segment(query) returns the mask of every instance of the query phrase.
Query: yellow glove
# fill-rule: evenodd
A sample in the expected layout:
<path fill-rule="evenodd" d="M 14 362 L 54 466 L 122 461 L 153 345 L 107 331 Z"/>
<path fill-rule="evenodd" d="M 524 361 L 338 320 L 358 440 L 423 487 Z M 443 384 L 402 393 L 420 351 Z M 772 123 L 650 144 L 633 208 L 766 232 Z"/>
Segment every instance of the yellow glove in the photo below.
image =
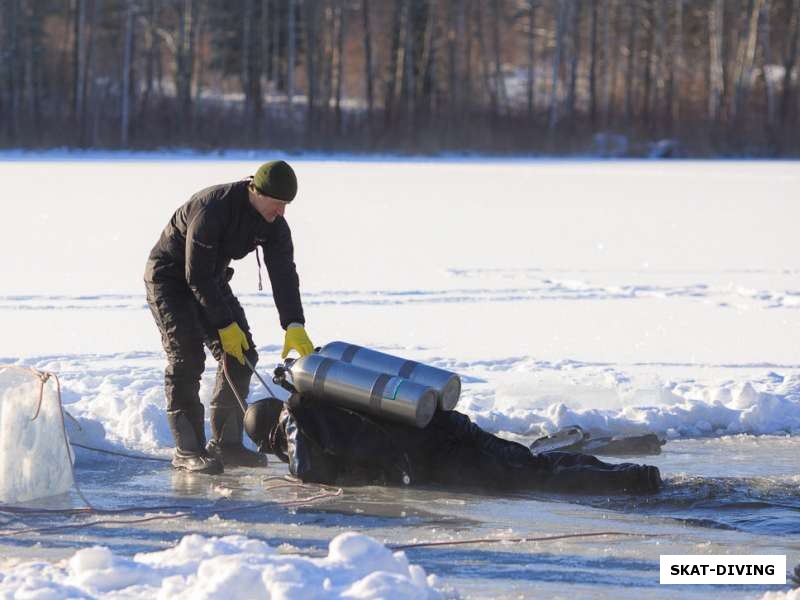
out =
<path fill-rule="evenodd" d="M 293 323 L 289 325 L 286 331 L 284 345 L 281 358 L 286 358 L 291 350 L 296 350 L 301 356 L 305 356 L 313 352 L 314 347 L 305 330 L 302 325 Z"/>
<path fill-rule="evenodd" d="M 233 356 L 244 366 L 244 358 L 243 351 L 249 350 L 249 346 L 245 334 L 236 322 L 234 322 L 224 328 L 218 330 L 220 339 L 224 352 Z"/>

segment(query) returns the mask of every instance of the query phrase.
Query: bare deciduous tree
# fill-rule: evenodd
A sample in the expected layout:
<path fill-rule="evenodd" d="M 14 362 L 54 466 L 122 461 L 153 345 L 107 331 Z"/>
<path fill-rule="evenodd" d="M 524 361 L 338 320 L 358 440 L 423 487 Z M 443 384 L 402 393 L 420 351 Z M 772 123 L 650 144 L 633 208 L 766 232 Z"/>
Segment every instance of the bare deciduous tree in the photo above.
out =
<path fill-rule="evenodd" d="M 78 0 L 76 15 L 75 61 L 76 66 L 74 96 L 74 115 L 78 122 L 78 127 L 83 128 L 85 87 L 86 71 L 86 45 L 87 37 L 85 32 L 86 20 L 86 0 Z"/>
<path fill-rule="evenodd" d="M 391 121 L 398 87 L 398 83 L 400 79 L 399 72 L 400 65 L 402 64 L 400 43 L 402 28 L 404 7 L 407 0 L 394 0 L 394 9 L 390 29 L 392 33 L 391 38 L 391 44 L 385 79 L 386 83 L 385 91 L 384 108 L 385 119 L 387 123 Z"/>
<path fill-rule="evenodd" d="M 753 64 L 755 56 L 758 31 L 758 20 L 764 0 L 752 0 L 749 14 L 739 44 L 735 68 L 736 78 L 735 90 L 732 107 L 732 117 L 736 119 L 743 105 L 747 101 L 751 85 Z"/>
<path fill-rule="evenodd" d="M 775 82 L 771 72 L 772 62 L 770 38 L 771 33 L 769 16 L 770 6 L 770 0 L 764 0 L 759 18 L 760 28 L 759 36 L 761 43 L 762 65 L 761 72 L 765 96 L 766 111 L 765 112 L 765 119 L 767 127 L 771 129 L 775 125 L 776 111 L 776 97 Z"/>
<path fill-rule="evenodd" d="M 133 41 L 134 15 L 134 0 L 126 0 L 124 7 L 124 15 L 125 23 L 123 47 L 122 76 L 121 74 L 122 88 L 120 114 L 120 145 L 124 148 L 128 147 L 129 137 L 130 115 L 130 97 L 131 93 L 130 74 L 132 61 Z"/>
<path fill-rule="evenodd" d="M 684 63 L 683 60 L 683 8 L 684 0 L 675 0 L 674 28 L 671 55 L 671 64 L 667 97 L 668 95 L 669 114 L 671 123 L 678 123 L 680 119 L 681 95 L 681 90 L 683 82 Z"/>
<path fill-rule="evenodd" d="M 569 74 L 569 81 L 567 93 L 566 108 L 566 118 L 574 125 L 574 121 L 577 95 L 576 89 L 580 64 L 581 48 L 581 27 L 582 2 L 570 3 L 571 14 L 569 19 L 571 32 L 570 38 L 571 42 L 569 45 L 570 51 Z"/>
<path fill-rule="evenodd" d="M 791 109 L 792 87 L 792 74 L 796 66 L 800 47 L 799 41 L 800 37 L 800 0 L 787 0 L 786 5 L 787 13 L 790 14 L 787 41 L 785 48 L 783 62 L 783 72 L 782 89 L 780 109 L 780 121 L 784 126 L 788 123 Z"/>
<path fill-rule="evenodd" d="M 708 104 L 709 116 L 713 121 L 720 118 L 725 83 L 724 72 L 724 0 L 711 0 L 711 5 L 708 13 L 709 35 L 709 83 Z"/>
<path fill-rule="evenodd" d="M 289 113 L 289 118 L 292 119 L 292 108 L 295 90 L 294 91 L 295 51 L 295 0 L 286 0 L 287 18 L 287 67 L 286 80 L 287 102 Z"/>
<path fill-rule="evenodd" d="M 372 55 L 372 26 L 370 16 L 370 0 L 362 0 L 363 35 L 363 39 L 365 63 L 365 90 L 367 101 L 368 116 L 370 120 L 374 110 L 374 75 Z"/>
<path fill-rule="evenodd" d="M 528 19 L 526 35 L 527 41 L 527 86 L 526 90 L 527 104 L 527 113 L 530 117 L 533 113 L 535 105 L 535 60 L 536 38 L 536 16 L 537 0 L 528 0 L 527 6 L 528 12 Z"/>
<path fill-rule="evenodd" d="M 505 82 L 502 66 L 502 58 L 501 31 L 502 22 L 503 8 L 501 0 L 492 0 L 492 30 L 494 65 L 494 74 L 493 81 L 494 95 L 496 99 L 496 112 L 504 112 L 507 108 L 507 102 Z"/>
<path fill-rule="evenodd" d="M 550 98 L 549 128 L 551 132 L 555 129 L 559 118 L 559 107 L 560 101 L 558 96 L 559 84 L 559 72 L 564 43 L 565 24 L 567 19 L 568 6 L 565 0 L 554 0 L 554 11 L 556 15 L 556 35 L 555 50 L 553 55 L 552 68 Z"/>
<path fill-rule="evenodd" d="M 597 87 L 596 78 L 598 49 L 597 36 L 597 32 L 598 12 L 600 7 L 598 2 L 593 2 L 591 6 L 590 41 L 589 90 L 590 119 L 593 125 L 596 123 L 597 113 Z"/>
<path fill-rule="evenodd" d="M 604 67 L 603 88 L 603 124 L 607 126 L 610 118 L 611 103 L 611 99 L 613 91 L 613 86 L 616 79 L 616 69 L 617 61 L 612 54 L 610 14 L 616 8 L 611 0 L 604 0 L 605 6 L 603 21 L 603 63 Z"/>
<path fill-rule="evenodd" d="M 635 74 L 637 63 L 636 33 L 639 26 L 637 15 L 637 0 L 630 0 L 629 7 L 628 39 L 627 48 L 627 67 L 625 73 L 624 119 L 627 126 L 631 123 L 634 98 L 634 88 Z"/>
<path fill-rule="evenodd" d="M 342 118 L 341 106 L 344 71 L 344 46 L 346 19 L 342 0 L 336 0 L 335 11 L 335 36 L 336 40 L 335 51 L 335 69 L 336 73 L 335 96 L 335 120 L 337 133 L 341 132 Z"/>

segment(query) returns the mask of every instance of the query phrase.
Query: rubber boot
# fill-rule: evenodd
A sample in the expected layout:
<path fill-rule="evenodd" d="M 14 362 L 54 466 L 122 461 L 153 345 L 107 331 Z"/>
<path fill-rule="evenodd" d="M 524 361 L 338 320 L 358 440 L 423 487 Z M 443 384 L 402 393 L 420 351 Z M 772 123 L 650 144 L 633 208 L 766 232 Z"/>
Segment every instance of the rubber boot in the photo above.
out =
<path fill-rule="evenodd" d="M 199 407 L 189 410 L 168 411 L 167 415 L 170 427 L 172 431 L 176 446 L 172 461 L 173 468 L 194 473 L 219 474 L 224 471 L 222 462 L 215 457 L 209 455 L 205 448 L 205 439 L 203 417 L 203 408 L 201 404 Z"/>
<path fill-rule="evenodd" d="M 207 450 L 210 455 L 214 456 L 230 467 L 262 467 L 267 465 L 267 456 L 250 450 L 243 446 L 243 416 L 241 410 L 238 406 L 211 406 L 211 418 L 212 440 L 208 443 Z"/>

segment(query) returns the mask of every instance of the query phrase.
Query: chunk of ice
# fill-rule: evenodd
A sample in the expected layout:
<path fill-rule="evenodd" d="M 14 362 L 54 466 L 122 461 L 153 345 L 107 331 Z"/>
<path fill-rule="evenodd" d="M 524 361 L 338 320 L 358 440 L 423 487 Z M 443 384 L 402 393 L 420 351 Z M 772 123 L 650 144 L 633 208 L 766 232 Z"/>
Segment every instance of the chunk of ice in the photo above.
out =
<path fill-rule="evenodd" d="M 64 437 L 61 410 L 55 384 L 52 380 L 45 383 L 41 406 L 38 416 L 33 420 L 37 408 L 41 382 L 35 374 L 16 369 L 0 369 L 0 502 L 12 504 L 65 493 L 73 486 L 71 463 L 73 457 Z"/>

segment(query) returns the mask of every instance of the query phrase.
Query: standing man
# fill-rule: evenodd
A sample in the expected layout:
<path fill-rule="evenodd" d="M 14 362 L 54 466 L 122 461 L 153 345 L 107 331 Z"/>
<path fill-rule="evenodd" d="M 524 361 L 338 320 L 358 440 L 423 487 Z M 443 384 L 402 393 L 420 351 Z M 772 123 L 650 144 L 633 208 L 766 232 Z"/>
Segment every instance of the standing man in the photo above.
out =
<path fill-rule="evenodd" d="M 241 259 L 255 249 L 261 277 L 258 245 L 262 250 L 281 324 L 286 331 L 283 358 L 293 349 L 303 356 L 314 350 L 306 332 L 290 229 L 283 215 L 298 190 L 294 170 L 284 160 L 262 164 L 253 178 L 215 186 L 199 191 L 174 213 L 149 256 L 144 277 L 148 303 L 161 335 L 168 362 L 165 372 L 167 415 L 175 443 L 172 467 L 192 472 L 222 473 L 223 464 L 253 466 L 264 464 L 263 457 L 242 446 L 243 413 L 226 380 L 222 360 L 240 396 L 247 397 L 251 372 L 244 359 L 256 365 L 257 353 L 245 314 L 229 285 L 233 272 L 229 265 L 232 259 Z M 204 426 L 204 408 L 199 397 L 200 380 L 205 364 L 204 342 L 219 363 L 210 406 L 212 440 L 206 445 Z"/>

